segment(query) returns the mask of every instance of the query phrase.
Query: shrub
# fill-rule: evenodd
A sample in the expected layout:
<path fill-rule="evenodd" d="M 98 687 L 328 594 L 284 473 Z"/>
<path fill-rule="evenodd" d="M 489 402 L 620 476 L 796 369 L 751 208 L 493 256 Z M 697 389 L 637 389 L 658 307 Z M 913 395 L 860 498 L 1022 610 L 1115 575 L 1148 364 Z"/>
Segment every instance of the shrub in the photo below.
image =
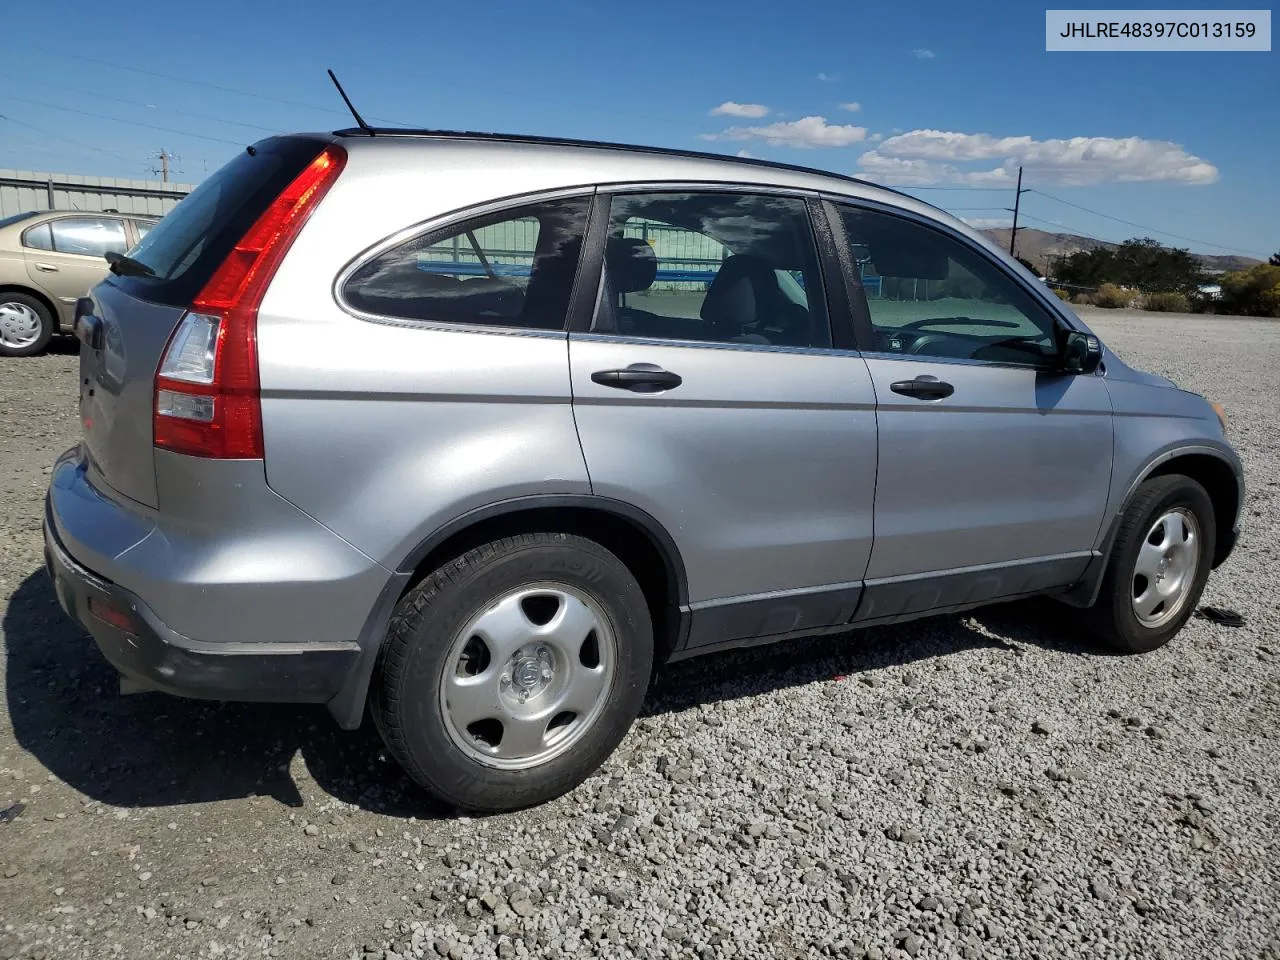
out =
<path fill-rule="evenodd" d="M 1280 267 L 1267 264 L 1259 264 L 1247 270 L 1229 273 L 1221 279 L 1223 309 L 1228 312 L 1258 316 L 1280 317 Z"/>
<path fill-rule="evenodd" d="M 1081 292 L 1071 296 L 1071 302 L 1077 305 L 1093 305 L 1093 296 L 1087 292 Z"/>
<path fill-rule="evenodd" d="M 1052 288 L 1055 295 L 1060 299 L 1064 301 L 1071 301 L 1071 295 L 1065 288 L 1057 287 Z"/>
<path fill-rule="evenodd" d="M 1104 283 L 1093 297 L 1093 303 L 1097 306 L 1107 308 L 1125 308 L 1129 306 L 1133 298 L 1133 291 L 1112 283 Z"/>
<path fill-rule="evenodd" d="M 1149 311 L 1185 313 L 1190 311 L 1190 302 L 1188 296 L 1180 292 L 1158 292 L 1145 295 L 1142 308 Z"/>

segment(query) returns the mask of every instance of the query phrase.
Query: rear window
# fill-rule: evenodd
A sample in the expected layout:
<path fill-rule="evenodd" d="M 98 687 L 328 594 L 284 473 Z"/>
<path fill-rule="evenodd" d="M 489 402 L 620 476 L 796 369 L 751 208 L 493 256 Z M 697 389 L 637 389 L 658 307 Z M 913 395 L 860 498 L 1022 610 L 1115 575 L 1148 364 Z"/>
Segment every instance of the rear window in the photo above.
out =
<path fill-rule="evenodd" d="M 319 140 L 300 137 L 284 137 L 267 139 L 242 152 L 198 186 L 153 227 L 128 254 L 151 269 L 156 276 L 112 276 L 109 281 L 137 298 L 174 306 L 187 307 L 242 236 L 286 186 L 294 179 L 325 145 Z"/>

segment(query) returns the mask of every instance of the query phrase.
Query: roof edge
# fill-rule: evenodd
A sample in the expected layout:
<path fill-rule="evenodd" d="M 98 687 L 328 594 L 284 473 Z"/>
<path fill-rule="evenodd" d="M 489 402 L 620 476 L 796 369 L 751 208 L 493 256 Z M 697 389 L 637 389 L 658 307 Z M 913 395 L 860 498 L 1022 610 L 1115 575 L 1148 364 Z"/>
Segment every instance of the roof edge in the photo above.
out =
<path fill-rule="evenodd" d="M 929 203 L 897 189 L 849 175 L 807 166 L 751 157 L 741 157 L 702 151 L 584 139 L 486 132 L 384 127 L 373 127 L 369 129 L 352 127 L 333 131 L 334 136 L 367 138 L 380 136 L 448 140 L 467 140 L 547 145 L 623 151 L 654 155 L 706 160 L 788 171 L 833 179 L 883 191 L 922 203 Z"/>

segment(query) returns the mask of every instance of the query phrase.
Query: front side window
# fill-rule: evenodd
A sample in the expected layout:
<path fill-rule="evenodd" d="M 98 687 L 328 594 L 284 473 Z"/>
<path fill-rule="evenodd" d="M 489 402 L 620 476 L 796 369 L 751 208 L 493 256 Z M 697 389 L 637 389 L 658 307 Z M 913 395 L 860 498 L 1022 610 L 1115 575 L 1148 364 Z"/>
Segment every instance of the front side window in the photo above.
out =
<path fill-rule="evenodd" d="M 617 194 L 612 198 L 600 298 L 592 328 L 594 332 L 684 341 L 830 348 L 831 340 L 816 249 L 804 199 L 754 194 L 694 193 Z"/>
<path fill-rule="evenodd" d="M 373 258 L 353 272 L 342 290 L 347 303 L 356 310 L 390 318 L 555 330 L 564 328 L 591 198 L 573 197 L 534 203 L 478 218 L 409 240 Z"/>
<path fill-rule="evenodd" d="M 101 258 L 108 252 L 124 253 L 128 246 L 123 221 L 109 218 L 69 217 L 52 221 L 51 226 L 54 251 L 61 253 Z"/>
<path fill-rule="evenodd" d="M 914 221 L 868 209 L 839 206 L 840 218 L 858 270 L 874 330 L 874 351 L 1011 364 L 1052 365 L 1057 356 L 1054 320 L 1014 279 L 988 259 L 956 239 Z"/>

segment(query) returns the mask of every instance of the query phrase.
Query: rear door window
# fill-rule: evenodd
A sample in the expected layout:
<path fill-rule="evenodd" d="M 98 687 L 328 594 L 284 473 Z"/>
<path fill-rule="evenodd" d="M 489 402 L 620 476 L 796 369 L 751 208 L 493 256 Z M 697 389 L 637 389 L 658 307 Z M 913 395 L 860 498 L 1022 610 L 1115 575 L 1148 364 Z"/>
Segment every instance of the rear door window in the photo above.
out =
<path fill-rule="evenodd" d="M 54 250 L 60 253 L 99 258 L 110 252 L 124 253 L 128 246 L 123 220 L 111 218 L 81 217 L 66 217 L 50 222 Z"/>
<path fill-rule="evenodd" d="M 554 330 L 564 328 L 591 197 L 579 196 L 534 203 L 481 217 L 405 241 L 356 268 L 343 287 L 343 297 L 349 306 L 362 313 L 386 318 Z"/>
<path fill-rule="evenodd" d="M 151 269 L 156 276 L 111 276 L 108 281 L 136 297 L 153 302 L 187 307 L 238 241 L 281 192 L 324 147 L 324 141 L 307 137 L 278 137 L 265 140 L 244 151 L 204 181 L 148 230 L 129 255 Z"/>
<path fill-rule="evenodd" d="M 592 332 L 645 338 L 803 348 L 830 348 L 832 343 L 815 241 L 805 201 L 798 197 L 743 193 L 655 193 L 616 194 L 612 196 L 601 293 L 592 327 Z"/>

